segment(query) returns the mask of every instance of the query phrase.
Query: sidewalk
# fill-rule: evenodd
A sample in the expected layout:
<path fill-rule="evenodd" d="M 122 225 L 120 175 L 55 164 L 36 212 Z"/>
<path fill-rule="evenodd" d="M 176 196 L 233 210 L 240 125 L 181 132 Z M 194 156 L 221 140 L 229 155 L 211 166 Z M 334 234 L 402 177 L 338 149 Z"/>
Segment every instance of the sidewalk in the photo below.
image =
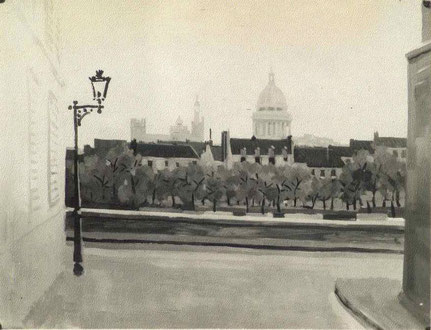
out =
<path fill-rule="evenodd" d="M 256 213 L 251 213 L 244 216 L 235 216 L 230 212 L 201 212 L 185 211 L 181 212 L 149 211 L 120 210 L 108 209 L 94 209 L 82 208 L 81 211 L 82 216 L 102 216 L 113 215 L 118 218 L 137 219 L 144 217 L 161 217 L 174 220 L 192 219 L 201 221 L 210 220 L 243 222 L 270 223 L 283 223 L 303 225 L 322 225 L 326 227 L 353 227 L 357 228 L 377 226 L 403 230 L 405 222 L 403 218 L 387 218 L 384 220 L 370 218 L 368 215 L 358 214 L 359 219 L 355 220 L 323 220 L 322 214 L 285 214 L 285 218 L 273 218 L 272 214 L 268 213 L 264 215 Z M 365 218 L 361 219 L 362 215 Z"/>
<path fill-rule="evenodd" d="M 343 305 L 362 323 L 368 327 L 376 329 L 425 329 L 427 325 L 421 322 L 417 319 L 402 306 L 398 298 L 402 287 L 401 281 L 392 279 L 385 278 L 343 279 L 336 280 L 335 287 L 335 294 Z"/>

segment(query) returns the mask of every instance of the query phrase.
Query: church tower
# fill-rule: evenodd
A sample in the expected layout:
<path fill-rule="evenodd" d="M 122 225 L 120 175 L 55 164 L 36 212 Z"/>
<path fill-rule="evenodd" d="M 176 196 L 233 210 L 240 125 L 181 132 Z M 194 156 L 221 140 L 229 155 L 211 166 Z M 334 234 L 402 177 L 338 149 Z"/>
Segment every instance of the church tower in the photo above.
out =
<path fill-rule="evenodd" d="M 262 91 L 259 96 L 255 111 L 253 114 L 253 134 L 256 138 L 263 139 L 284 139 L 291 135 L 291 127 L 292 117 L 290 113 L 288 112 L 286 99 L 283 93 L 275 84 L 275 76 L 271 69 L 269 76 L 269 80 L 267 86 Z"/>
<path fill-rule="evenodd" d="M 194 105 L 194 115 L 193 120 L 191 126 L 191 135 L 190 140 L 193 141 L 203 142 L 204 140 L 204 119 L 201 112 L 200 108 L 200 104 L 197 96 L 196 95 L 196 99 Z"/>

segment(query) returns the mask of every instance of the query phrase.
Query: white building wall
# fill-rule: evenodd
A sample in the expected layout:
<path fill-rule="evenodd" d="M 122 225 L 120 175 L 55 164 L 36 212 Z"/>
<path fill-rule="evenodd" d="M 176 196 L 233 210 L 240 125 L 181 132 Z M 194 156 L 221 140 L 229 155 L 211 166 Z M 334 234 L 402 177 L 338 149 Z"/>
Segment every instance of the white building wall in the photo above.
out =
<path fill-rule="evenodd" d="M 288 154 L 288 158 L 287 163 L 284 159 L 284 157 L 280 155 L 276 155 L 275 158 L 275 165 L 277 166 L 292 165 L 293 163 L 293 156 Z M 268 165 L 269 163 L 269 157 L 266 155 L 261 155 L 261 164 L 264 165 Z M 241 162 L 241 155 L 237 154 L 233 154 L 232 157 L 233 163 Z M 253 155 L 247 155 L 246 157 L 246 161 L 250 163 L 255 163 L 255 156 Z"/>
<path fill-rule="evenodd" d="M 184 167 L 188 166 L 188 164 L 195 162 L 197 163 L 200 160 L 196 158 L 171 158 L 149 157 L 143 157 L 141 161 L 142 166 L 143 165 L 149 165 L 149 161 L 152 162 L 152 167 L 154 172 L 161 170 L 167 169 L 172 170 L 176 168 L 177 167 Z M 168 162 L 168 164 L 166 167 L 166 162 Z"/>
<path fill-rule="evenodd" d="M 65 243 L 64 224 L 64 143 L 60 137 L 64 129 L 62 121 L 57 119 L 60 111 L 67 111 L 61 98 L 63 84 L 59 67 L 59 53 L 58 26 L 55 17 L 55 3 L 50 0 L 35 0 L 31 1 L 10 1 L 0 4 L 1 10 L 0 29 L 9 33 L 0 33 L 3 64 L 0 68 L 1 103 L 0 108 L 2 132 L 0 136 L 1 155 L 0 196 L 0 321 L 4 328 L 23 326 L 22 322 L 34 303 L 38 300 L 63 270 L 62 262 Z"/>

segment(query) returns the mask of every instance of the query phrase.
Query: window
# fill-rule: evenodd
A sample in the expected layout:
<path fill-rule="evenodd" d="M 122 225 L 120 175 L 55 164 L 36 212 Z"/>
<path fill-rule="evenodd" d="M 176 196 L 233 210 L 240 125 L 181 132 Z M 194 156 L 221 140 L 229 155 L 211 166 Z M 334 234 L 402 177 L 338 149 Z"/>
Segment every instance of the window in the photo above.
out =
<path fill-rule="evenodd" d="M 401 156 L 402 158 L 406 158 L 406 150 L 402 150 L 401 152 Z"/>
<path fill-rule="evenodd" d="M 398 151 L 397 150 L 393 150 L 393 156 L 398 157 Z"/>
<path fill-rule="evenodd" d="M 168 167 L 169 165 L 169 164 L 168 160 L 165 160 L 165 167 Z"/>
<path fill-rule="evenodd" d="M 311 172 L 312 175 L 315 175 L 315 169 L 312 169 Z"/>
<path fill-rule="evenodd" d="M 334 169 L 331 170 L 331 175 L 332 177 L 336 176 L 336 170 Z"/>
<path fill-rule="evenodd" d="M 152 160 L 148 160 L 148 166 L 151 167 L 153 166 L 153 161 Z"/>
<path fill-rule="evenodd" d="M 245 157 L 241 157 L 241 160 L 239 161 L 243 162 L 247 160 L 246 159 Z"/>
<path fill-rule="evenodd" d="M 255 162 L 259 164 L 261 164 L 261 157 L 257 156 L 256 158 L 255 156 Z"/>
<path fill-rule="evenodd" d="M 275 165 L 275 157 L 269 157 L 269 163 Z"/>
<path fill-rule="evenodd" d="M 277 107 L 277 111 L 281 111 L 282 109 L 283 108 Z"/>
<path fill-rule="evenodd" d="M 180 167 L 180 166 L 179 162 L 176 162 L 176 167 Z"/>
<path fill-rule="evenodd" d="M 288 157 L 285 157 L 283 158 L 286 163 L 288 161 Z"/>
<path fill-rule="evenodd" d="M 195 166 L 197 163 L 197 161 L 192 161 L 192 162 Z"/>
<path fill-rule="evenodd" d="M 320 170 L 320 175 L 321 177 L 325 177 L 325 170 Z"/>

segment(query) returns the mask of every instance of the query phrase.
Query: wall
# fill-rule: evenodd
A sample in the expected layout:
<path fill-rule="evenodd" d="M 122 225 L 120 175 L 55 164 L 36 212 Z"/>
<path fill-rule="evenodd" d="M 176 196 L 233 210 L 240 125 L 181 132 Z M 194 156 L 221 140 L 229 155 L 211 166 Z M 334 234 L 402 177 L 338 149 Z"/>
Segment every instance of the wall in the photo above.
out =
<path fill-rule="evenodd" d="M 185 158 L 171 158 L 149 157 L 143 157 L 141 163 L 144 165 L 148 165 L 148 161 L 151 161 L 154 172 L 167 168 L 170 170 L 172 170 L 176 168 L 178 162 L 178 167 L 184 167 L 188 166 L 188 164 L 193 162 L 194 161 L 198 163 L 199 159 Z M 166 168 L 165 161 L 168 161 L 168 165 Z"/>
<path fill-rule="evenodd" d="M 430 233 L 431 213 L 430 209 L 431 199 L 431 155 L 431 40 L 424 44 L 407 55 L 409 63 L 408 70 L 408 100 L 409 104 L 408 113 L 407 169 L 406 217 L 403 286 L 403 291 L 401 295 L 401 300 L 406 307 L 429 324 L 430 320 L 430 260 L 431 256 L 430 249 Z M 431 9 L 422 6 L 424 21 L 424 28 L 430 28 Z M 424 33 L 425 38 L 431 38 L 430 33 Z"/>
<path fill-rule="evenodd" d="M 58 113 L 64 109 L 61 99 L 63 84 L 60 71 L 59 34 L 53 0 L 11 1 L 0 4 L 0 29 L 8 32 L 0 34 L 1 56 L 5 64 L 0 67 L 1 102 L 0 107 L 2 133 L 0 137 L 1 154 L 0 197 L 0 321 L 3 327 L 21 327 L 24 319 L 31 307 L 51 285 L 59 273 L 63 271 L 62 261 L 65 243 L 63 228 L 64 204 L 64 147 L 60 139 L 60 134 L 64 129 L 57 120 Z"/>
<path fill-rule="evenodd" d="M 275 165 L 277 166 L 292 165 L 293 163 L 293 156 L 290 154 L 287 161 L 284 160 L 283 156 L 279 155 L 275 155 Z M 269 163 L 269 157 L 266 155 L 261 155 L 261 165 L 268 165 Z M 241 162 L 241 155 L 235 154 L 232 157 L 233 163 Z M 250 163 L 255 163 L 255 156 L 253 155 L 247 155 L 246 157 L 246 161 Z"/>

